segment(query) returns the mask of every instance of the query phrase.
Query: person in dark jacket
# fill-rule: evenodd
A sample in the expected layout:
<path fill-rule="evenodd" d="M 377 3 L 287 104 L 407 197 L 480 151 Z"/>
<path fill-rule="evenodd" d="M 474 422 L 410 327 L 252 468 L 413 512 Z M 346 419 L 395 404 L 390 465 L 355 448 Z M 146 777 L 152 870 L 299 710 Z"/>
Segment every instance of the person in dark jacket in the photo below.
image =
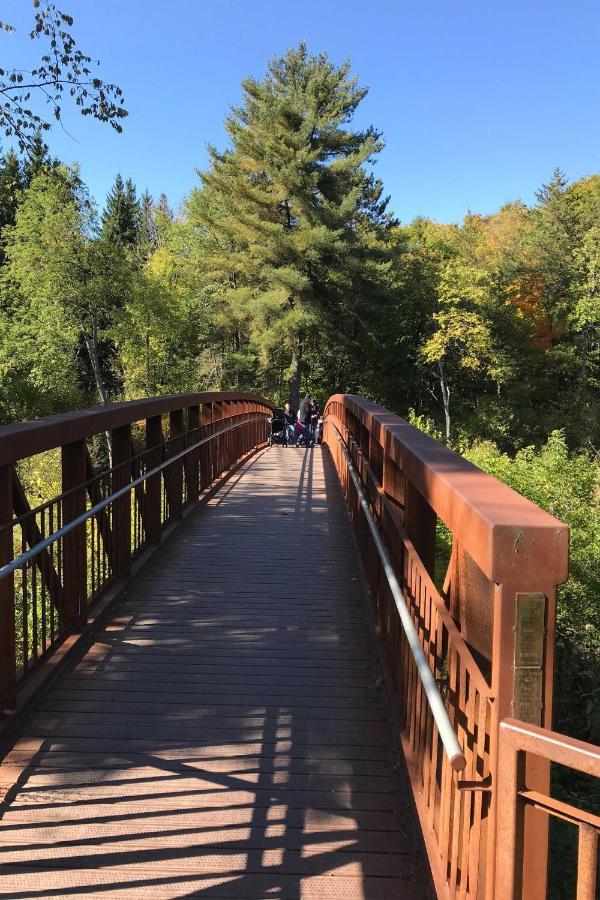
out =
<path fill-rule="evenodd" d="M 305 440 L 307 445 L 314 444 L 318 423 L 319 409 L 315 402 L 313 397 L 307 394 L 301 403 L 298 415 L 298 419 L 302 424 L 307 432 Z"/>
<path fill-rule="evenodd" d="M 298 415 L 298 419 L 304 426 L 310 425 L 311 414 L 310 411 L 312 399 L 308 393 L 303 399 L 300 404 Z"/>
<path fill-rule="evenodd" d="M 284 412 L 286 427 L 287 439 L 293 443 L 295 443 L 296 437 L 294 426 L 296 421 L 296 414 L 291 407 L 289 402 L 284 405 Z"/>

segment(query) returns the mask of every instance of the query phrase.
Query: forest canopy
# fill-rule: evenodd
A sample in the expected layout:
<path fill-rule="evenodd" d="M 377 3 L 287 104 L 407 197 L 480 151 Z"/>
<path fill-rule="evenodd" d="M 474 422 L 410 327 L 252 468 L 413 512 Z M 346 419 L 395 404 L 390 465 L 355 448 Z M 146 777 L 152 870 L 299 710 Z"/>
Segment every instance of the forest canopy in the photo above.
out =
<path fill-rule="evenodd" d="M 598 385 L 600 358 L 600 175 L 570 183 L 558 168 L 540 188 L 533 206 L 516 199 L 491 215 L 470 214 L 458 225 L 419 218 L 403 225 L 389 212 L 383 187 L 372 170 L 384 140 L 375 127 L 355 129 L 353 115 L 367 94 L 346 63 L 339 66 L 302 45 L 270 63 L 264 80 L 245 79 L 242 100 L 227 118 L 228 146 L 210 149 L 210 162 L 176 216 L 164 196 L 156 201 L 118 174 L 100 215 L 77 170 L 52 158 L 38 133 L 25 156 L 7 150 L 0 161 L 1 292 L 0 415 L 5 422 L 118 398 L 208 388 L 258 390 L 279 402 L 308 389 L 322 399 L 336 389 L 360 393 L 404 414 L 410 409 L 437 422 L 446 441 L 458 446 L 472 438 L 492 439 L 506 451 L 541 442 L 554 430 L 563 429 L 570 447 L 592 450 L 598 446 Z"/>
<path fill-rule="evenodd" d="M 279 404 L 309 391 L 321 402 L 338 390 L 364 395 L 413 421 L 567 522 L 573 532 L 572 576 L 561 594 L 559 614 L 559 725 L 583 738 L 600 741 L 600 611 L 597 560 L 600 549 L 599 431 L 600 424 L 600 174 L 570 183 L 559 169 L 548 175 L 530 206 L 517 198 L 492 214 L 469 213 L 459 225 L 418 218 L 404 225 L 390 212 L 384 188 L 372 169 L 385 140 L 376 127 L 356 128 L 355 113 L 368 93 L 344 62 L 341 66 L 301 45 L 269 63 L 265 78 L 244 80 L 241 101 L 226 118 L 227 146 L 210 148 L 210 160 L 180 210 L 173 213 L 164 194 L 156 200 L 118 173 L 100 212 L 76 168 L 53 157 L 38 132 L 20 155 L 7 148 L 0 159 L 0 419 L 5 423 L 120 399 L 208 389 L 257 391 Z"/>

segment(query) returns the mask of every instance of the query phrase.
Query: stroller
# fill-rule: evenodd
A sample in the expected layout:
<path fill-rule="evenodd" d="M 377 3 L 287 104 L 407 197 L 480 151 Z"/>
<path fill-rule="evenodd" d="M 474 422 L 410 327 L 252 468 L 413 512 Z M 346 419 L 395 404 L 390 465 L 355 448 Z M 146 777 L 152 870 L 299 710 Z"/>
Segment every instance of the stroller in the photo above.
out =
<path fill-rule="evenodd" d="M 312 447 L 315 443 L 315 427 L 311 422 L 311 425 L 305 425 L 299 422 L 295 422 L 296 442 L 296 446 Z"/>
<path fill-rule="evenodd" d="M 274 408 L 272 413 L 270 425 L 270 433 L 268 439 L 268 446 L 279 444 L 288 447 L 288 434 L 287 427 L 288 425 L 284 411 L 278 408 Z"/>

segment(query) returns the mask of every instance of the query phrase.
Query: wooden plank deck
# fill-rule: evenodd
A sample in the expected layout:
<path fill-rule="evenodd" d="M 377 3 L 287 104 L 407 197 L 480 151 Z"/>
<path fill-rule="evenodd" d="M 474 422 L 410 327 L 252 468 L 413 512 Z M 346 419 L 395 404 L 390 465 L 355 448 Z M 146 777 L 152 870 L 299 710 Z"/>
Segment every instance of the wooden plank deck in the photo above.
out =
<path fill-rule="evenodd" d="M 0 770 L 5 797 L 0 820 L 0 895 L 15 898 L 156 898 L 195 897 L 417 900 L 428 895 L 408 794 L 393 746 L 389 718 L 348 522 L 333 467 L 320 449 L 273 448 L 252 458 L 201 508 L 187 520 L 139 575 L 87 653 L 66 670 L 25 721 Z"/>

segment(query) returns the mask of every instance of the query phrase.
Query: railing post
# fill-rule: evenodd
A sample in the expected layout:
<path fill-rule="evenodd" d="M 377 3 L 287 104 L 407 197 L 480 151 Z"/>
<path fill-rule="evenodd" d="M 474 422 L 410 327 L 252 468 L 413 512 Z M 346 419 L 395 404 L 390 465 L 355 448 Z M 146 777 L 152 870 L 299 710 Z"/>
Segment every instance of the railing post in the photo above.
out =
<path fill-rule="evenodd" d="M 161 475 L 160 473 L 148 479 L 145 490 L 147 540 L 154 543 L 160 541 L 161 521 Z M 160 414 L 146 419 L 146 466 L 148 470 L 154 468 L 162 463 L 163 445 L 162 419 Z"/>
<path fill-rule="evenodd" d="M 212 455 L 212 476 L 211 481 L 223 471 L 223 435 L 221 435 L 211 442 Z M 223 406 L 222 402 L 216 402 L 212 404 L 212 419 L 213 423 L 220 423 L 223 417 Z M 213 426 L 213 433 L 220 430 L 221 425 Z"/>
<path fill-rule="evenodd" d="M 211 442 L 206 442 L 200 449 L 200 484 L 201 490 L 205 490 L 211 482 Z M 209 437 L 212 432 L 212 403 L 204 403 L 201 408 L 201 432 L 203 438 Z"/>
<path fill-rule="evenodd" d="M 495 883 L 488 895 L 496 900 L 518 900 L 522 895 L 523 831 L 523 809 L 518 797 L 518 792 L 523 786 L 519 770 L 522 766 L 522 756 L 515 747 L 510 739 L 500 742 L 502 751 L 497 771 L 497 793 L 503 798 L 498 808 L 498 820 L 501 827 L 496 845 L 496 862 Z"/>
<path fill-rule="evenodd" d="M 219 474 L 229 468 L 230 439 L 232 435 L 226 430 L 221 441 L 222 453 L 222 465 Z M 229 424 L 230 404 L 229 402 L 223 401 L 221 404 L 221 417 L 223 421 L 222 428 L 227 428 Z"/>
<path fill-rule="evenodd" d="M 517 717 L 524 721 L 548 728 L 552 727 L 552 708 L 556 607 L 556 585 L 540 583 L 540 591 L 524 592 L 523 587 L 531 587 L 531 572 L 526 569 L 502 583 L 495 585 L 493 607 L 492 688 L 496 699 L 492 711 L 490 768 L 494 787 L 487 834 L 487 897 L 493 898 L 495 870 L 500 861 L 496 857 L 501 799 L 498 794 L 499 740 L 500 723 L 506 718 Z M 523 813 L 522 832 L 523 855 L 527 862 L 522 879 L 522 897 L 528 900 L 545 900 L 547 891 L 549 834 L 548 817 L 541 811 L 529 806 Z M 519 632 L 519 598 L 535 598 L 542 600 L 541 633 L 525 635 L 529 646 L 520 651 L 529 657 L 525 682 L 517 679 L 519 667 L 517 636 Z M 550 793 L 550 763 L 546 759 L 526 754 L 523 762 L 528 787 L 541 793 Z M 543 580 L 543 572 L 533 574 Z M 526 558 L 522 566 L 527 567 Z"/>
<path fill-rule="evenodd" d="M 14 576 L 12 573 L 0 579 L 0 709 L 6 713 L 14 712 L 16 704 L 16 648 L 15 615 Z M 13 516 L 13 468 L 11 464 L 0 465 L 0 565 L 5 565 L 12 561 L 14 552 L 12 520 Z"/>
<path fill-rule="evenodd" d="M 114 555 L 115 563 L 114 575 L 119 576 L 127 573 L 129 569 L 131 560 L 131 494 L 127 493 L 113 503 L 113 525 L 112 534 L 115 551 Z M 113 492 L 130 483 L 131 479 L 130 463 L 131 457 L 131 425 L 127 424 L 116 428 L 112 430 L 113 471 L 112 476 L 112 488 Z"/>
<path fill-rule="evenodd" d="M 185 459 L 186 501 L 188 503 L 197 501 L 199 494 L 199 477 L 200 447 L 187 455 Z M 187 439 L 190 445 L 196 443 L 200 438 L 200 409 L 199 405 L 195 405 L 188 408 L 187 413 Z"/>
<path fill-rule="evenodd" d="M 405 529 L 428 573 L 433 577 L 435 572 L 436 526 L 436 514 L 411 482 L 407 478 L 405 490 L 405 498 L 404 521 Z"/>
<path fill-rule="evenodd" d="M 63 574 L 62 582 L 64 626 L 69 630 L 77 630 L 85 623 L 86 617 L 87 585 L 87 531 L 86 524 L 81 524 L 63 538 L 62 560 Z M 66 524 L 85 512 L 86 508 L 86 491 L 87 459 L 86 444 L 83 439 L 63 446 L 61 453 L 62 483 L 62 524 Z"/>
<path fill-rule="evenodd" d="M 169 520 L 181 518 L 183 505 L 183 460 L 179 460 L 169 466 L 167 470 L 167 482 L 170 486 L 169 496 Z M 173 455 L 181 451 L 183 447 L 184 426 L 183 421 L 183 409 L 170 411 L 169 418 L 169 455 Z"/>

